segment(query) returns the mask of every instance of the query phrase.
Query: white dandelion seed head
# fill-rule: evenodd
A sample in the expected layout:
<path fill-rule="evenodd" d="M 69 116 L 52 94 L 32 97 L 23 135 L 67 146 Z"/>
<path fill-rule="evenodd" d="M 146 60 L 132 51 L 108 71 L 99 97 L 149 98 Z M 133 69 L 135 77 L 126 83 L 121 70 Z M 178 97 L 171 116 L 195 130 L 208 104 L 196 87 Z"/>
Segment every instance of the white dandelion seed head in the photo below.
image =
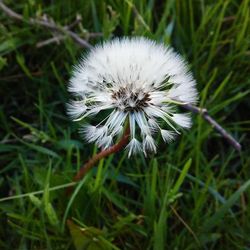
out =
<path fill-rule="evenodd" d="M 131 139 L 127 147 L 129 155 L 141 151 L 145 153 L 148 151 L 156 152 L 156 143 L 153 135 L 159 131 L 165 143 L 174 140 L 176 134 L 179 134 L 179 127 L 188 128 L 191 126 L 191 120 L 189 114 L 183 114 L 178 112 L 178 102 L 195 104 L 197 101 L 197 95 L 196 84 L 183 59 L 169 47 L 144 38 L 131 38 L 115 39 L 97 46 L 91 50 L 88 55 L 81 60 L 78 66 L 75 67 L 68 89 L 74 95 L 77 100 L 69 103 L 67 107 L 70 117 L 77 121 L 90 116 L 95 116 L 100 113 L 108 113 L 98 125 L 86 125 L 80 130 L 88 142 L 95 142 L 99 147 L 106 148 L 111 146 L 116 137 L 120 136 L 126 126 L 130 126 Z M 160 127 L 164 124 L 165 128 Z"/>

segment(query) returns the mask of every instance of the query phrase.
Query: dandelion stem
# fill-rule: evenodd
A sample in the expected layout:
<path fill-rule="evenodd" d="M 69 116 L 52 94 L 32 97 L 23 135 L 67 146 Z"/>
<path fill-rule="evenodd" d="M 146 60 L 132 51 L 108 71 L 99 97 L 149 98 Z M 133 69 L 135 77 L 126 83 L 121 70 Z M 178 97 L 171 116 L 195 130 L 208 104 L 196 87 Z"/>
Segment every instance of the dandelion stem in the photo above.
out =
<path fill-rule="evenodd" d="M 124 147 L 128 144 L 130 133 L 130 129 L 128 125 L 124 133 L 119 142 L 112 146 L 102 151 L 95 155 L 86 162 L 80 169 L 73 179 L 75 183 L 76 182 L 82 179 L 85 175 L 94 165 L 97 162 L 103 158 L 104 158 L 114 153 L 118 152 Z M 72 187 L 70 187 L 67 191 L 68 194 L 70 194 L 72 190 Z"/>

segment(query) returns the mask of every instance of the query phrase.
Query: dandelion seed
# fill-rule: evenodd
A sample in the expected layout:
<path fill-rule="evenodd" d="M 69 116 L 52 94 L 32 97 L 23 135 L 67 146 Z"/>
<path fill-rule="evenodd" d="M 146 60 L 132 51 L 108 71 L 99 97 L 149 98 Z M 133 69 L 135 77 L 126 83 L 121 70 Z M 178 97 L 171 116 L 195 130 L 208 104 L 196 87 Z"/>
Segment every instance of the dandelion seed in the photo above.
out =
<path fill-rule="evenodd" d="M 134 153 L 141 151 L 145 153 L 149 151 L 156 152 L 156 143 L 153 135 L 157 132 L 160 132 L 164 142 L 168 142 L 173 141 L 180 128 L 189 128 L 191 125 L 191 120 L 189 114 L 182 114 L 177 112 L 178 108 L 178 102 L 194 104 L 197 102 L 197 97 L 196 84 L 183 59 L 169 47 L 155 42 L 145 38 L 126 38 L 122 39 L 117 39 L 97 46 L 76 66 L 71 79 L 68 90 L 77 97 L 77 101 L 73 101 L 68 104 L 68 114 L 75 120 L 81 120 L 86 117 L 100 115 L 104 110 L 108 111 L 108 115 L 97 125 L 86 125 L 80 130 L 88 142 L 94 142 L 100 147 L 104 149 L 111 146 L 113 141 L 123 132 L 126 126 L 130 127 L 131 140 L 127 146 L 129 156 Z"/>

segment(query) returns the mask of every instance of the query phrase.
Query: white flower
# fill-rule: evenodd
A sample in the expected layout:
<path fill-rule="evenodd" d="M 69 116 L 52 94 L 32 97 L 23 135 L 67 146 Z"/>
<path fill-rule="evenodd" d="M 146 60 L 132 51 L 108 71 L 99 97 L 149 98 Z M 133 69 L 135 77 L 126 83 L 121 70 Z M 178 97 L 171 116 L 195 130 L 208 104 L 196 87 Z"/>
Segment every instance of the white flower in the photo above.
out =
<path fill-rule="evenodd" d="M 130 126 L 131 139 L 127 147 L 130 155 L 135 152 L 142 151 L 146 154 L 147 151 L 156 152 L 155 134 L 159 131 L 164 141 L 167 142 L 174 140 L 176 134 L 179 134 L 179 127 L 188 128 L 191 126 L 191 120 L 188 114 L 184 114 L 178 113 L 178 104 L 183 103 L 196 103 L 197 97 L 196 84 L 183 59 L 169 47 L 155 42 L 145 38 L 125 38 L 113 40 L 97 46 L 89 52 L 89 54 L 81 60 L 78 66 L 76 66 L 68 88 L 74 95 L 76 100 L 68 103 L 68 112 L 72 119 L 79 121 L 88 116 L 94 116 L 105 111 L 106 117 L 97 125 L 86 125 L 81 129 L 86 139 L 90 142 L 96 142 L 99 147 L 106 148 L 112 145 L 116 138 L 122 134 L 126 126 Z M 165 128 L 161 128 L 164 122 Z"/>

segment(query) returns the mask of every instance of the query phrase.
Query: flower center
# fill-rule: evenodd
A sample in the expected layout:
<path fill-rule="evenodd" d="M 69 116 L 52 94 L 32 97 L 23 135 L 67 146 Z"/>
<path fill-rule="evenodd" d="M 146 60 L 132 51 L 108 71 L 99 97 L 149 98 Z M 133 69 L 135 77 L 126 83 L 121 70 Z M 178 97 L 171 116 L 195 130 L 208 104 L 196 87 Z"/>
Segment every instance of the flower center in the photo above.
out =
<path fill-rule="evenodd" d="M 114 104 L 116 104 L 119 109 L 126 111 L 138 111 L 148 106 L 151 99 L 149 93 L 147 93 L 141 90 L 132 90 L 129 88 L 122 87 L 117 91 L 113 91 L 112 94 L 112 99 L 114 100 Z"/>

